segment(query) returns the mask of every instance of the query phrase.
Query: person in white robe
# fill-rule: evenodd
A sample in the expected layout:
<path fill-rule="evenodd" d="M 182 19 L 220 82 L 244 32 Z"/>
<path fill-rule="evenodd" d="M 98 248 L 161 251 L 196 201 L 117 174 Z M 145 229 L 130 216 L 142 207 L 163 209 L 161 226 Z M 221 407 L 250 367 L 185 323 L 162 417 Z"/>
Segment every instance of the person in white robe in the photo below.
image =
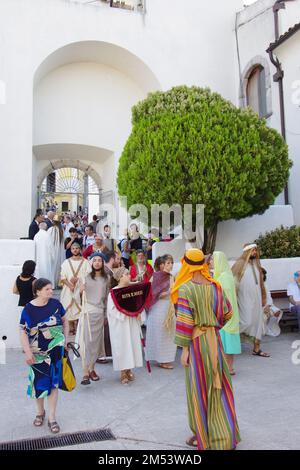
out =
<path fill-rule="evenodd" d="M 81 306 L 80 287 L 84 282 L 86 277 L 91 271 L 91 265 L 86 259 L 82 257 L 80 245 L 76 242 L 74 242 L 71 248 L 72 257 L 69 258 L 62 263 L 61 270 L 60 281 L 63 286 L 61 294 L 60 300 L 66 312 L 66 317 L 70 323 L 70 330 L 74 335 L 76 332 L 76 323 L 79 318 L 81 311 Z"/>
<path fill-rule="evenodd" d="M 234 274 L 237 290 L 237 294 L 238 306 L 240 314 L 240 332 L 243 337 L 247 337 L 253 341 L 254 345 L 252 354 L 256 356 L 265 357 L 271 357 L 268 353 L 262 352 L 260 345 L 263 332 L 263 324 L 264 318 L 263 307 L 266 303 L 266 294 L 261 265 L 259 259 L 259 253 L 256 244 L 248 244 L 244 246 L 243 254 L 236 262 L 232 268 L 233 276 Z"/>
<path fill-rule="evenodd" d="M 36 268 L 35 272 L 37 278 L 43 278 L 47 279 L 52 280 L 51 261 L 51 244 L 49 235 L 47 231 L 48 227 L 46 223 L 43 222 L 39 224 L 39 231 L 34 238 L 36 250 Z"/>
<path fill-rule="evenodd" d="M 137 317 L 130 317 L 124 314 L 117 309 L 110 293 L 108 297 L 107 308 L 107 315 L 109 326 L 111 344 L 113 361 L 113 367 L 115 371 L 121 371 L 121 383 L 125 385 L 134 380 L 134 375 L 131 369 L 143 367 L 143 358 L 141 340 L 141 322 L 140 315 Z M 114 278 L 119 284 L 113 289 L 116 289 L 129 286 L 131 278 L 129 271 L 124 267 L 120 267 L 114 271 Z"/>
<path fill-rule="evenodd" d="M 48 233 L 50 241 L 51 259 L 51 281 L 53 288 L 57 288 L 59 286 L 61 266 L 65 259 L 64 236 L 63 229 L 58 215 L 55 215 L 53 219 L 53 226 L 48 229 Z"/>
<path fill-rule="evenodd" d="M 263 308 L 264 314 L 263 331 L 263 335 L 275 337 L 279 336 L 281 332 L 280 328 L 279 323 L 282 317 L 283 313 L 279 308 L 274 305 L 272 297 L 266 281 L 267 277 L 267 271 L 262 267 L 263 277 L 266 293 L 266 303 Z"/>

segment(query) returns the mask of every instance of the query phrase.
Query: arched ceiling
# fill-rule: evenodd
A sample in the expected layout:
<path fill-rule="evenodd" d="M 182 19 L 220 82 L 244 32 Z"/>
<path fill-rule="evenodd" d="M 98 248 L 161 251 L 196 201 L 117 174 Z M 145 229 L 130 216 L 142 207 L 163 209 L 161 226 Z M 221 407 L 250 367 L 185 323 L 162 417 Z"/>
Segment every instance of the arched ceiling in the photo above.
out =
<path fill-rule="evenodd" d="M 138 84 L 140 88 L 146 92 L 154 91 L 160 89 L 160 85 L 156 77 L 148 66 L 139 58 L 128 50 L 114 44 L 100 41 L 82 41 L 65 45 L 59 49 L 52 52 L 40 65 L 37 69 L 34 76 L 34 86 L 45 76 L 53 70 L 64 65 L 76 62 L 94 62 L 104 64 L 120 71 L 127 75 Z"/>

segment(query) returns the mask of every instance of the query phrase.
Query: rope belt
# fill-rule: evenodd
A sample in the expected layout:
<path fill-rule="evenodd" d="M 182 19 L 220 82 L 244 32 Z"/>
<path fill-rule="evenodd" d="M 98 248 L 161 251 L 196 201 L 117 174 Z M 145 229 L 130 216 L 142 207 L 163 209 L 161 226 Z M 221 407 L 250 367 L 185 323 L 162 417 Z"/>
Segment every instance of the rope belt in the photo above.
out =
<path fill-rule="evenodd" d="M 193 330 L 192 338 L 193 340 L 205 334 L 208 346 L 210 358 L 211 360 L 213 372 L 213 385 L 215 389 L 222 389 L 221 381 L 218 370 L 218 341 L 215 329 L 215 327 L 211 326 L 196 326 Z"/>

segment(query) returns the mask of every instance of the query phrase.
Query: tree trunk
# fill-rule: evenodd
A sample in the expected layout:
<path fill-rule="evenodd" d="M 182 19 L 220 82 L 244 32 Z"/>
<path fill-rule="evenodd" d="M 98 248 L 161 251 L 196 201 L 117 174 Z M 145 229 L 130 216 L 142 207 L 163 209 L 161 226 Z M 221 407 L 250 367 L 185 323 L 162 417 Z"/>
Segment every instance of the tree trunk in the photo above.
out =
<path fill-rule="evenodd" d="M 205 229 L 204 234 L 204 241 L 203 250 L 205 254 L 211 254 L 214 252 L 216 243 L 218 224 L 216 223 L 210 227 Z"/>

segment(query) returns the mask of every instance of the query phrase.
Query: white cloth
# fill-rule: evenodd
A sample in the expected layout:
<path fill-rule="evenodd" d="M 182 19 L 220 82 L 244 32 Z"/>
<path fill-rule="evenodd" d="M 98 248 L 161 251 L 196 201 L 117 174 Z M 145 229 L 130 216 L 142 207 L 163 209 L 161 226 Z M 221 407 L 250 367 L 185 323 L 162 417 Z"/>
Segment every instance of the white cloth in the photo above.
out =
<path fill-rule="evenodd" d="M 287 296 L 290 297 L 292 296 L 295 302 L 299 302 L 300 300 L 300 288 L 296 282 L 295 281 L 288 284 L 287 292 Z M 290 308 L 293 307 L 292 303 L 291 305 L 290 303 Z"/>
<path fill-rule="evenodd" d="M 261 290 L 259 282 L 260 282 L 260 274 L 257 267 L 248 263 L 244 274 L 237 288 L 237 294 L 238 306 L 240 314 L 240 332 L 259 340 L 261 340 L 262 335 L 264 314 L 263 313 Z"/>
<path fill-rule="evenodd" d="M 265 287 L 267 296 L 265 308 L 266 308 L 268 313 L 264 312 L 263 335 L 267 335 L 269 336 L 276 337 L 280 335 L 281 331 L 279 324 L 283 314 L 283 312 L 273 304 L 273 300 L 269 288 L 265 282 Z M 281 314 L 277 317 L 273 315 L 279 312 Z"/>
<path fill-rule="evenodd" d="M 78 261 L 74 261 L 71 257 L 63 262 L 61 268 L 61 281 L 66 280 L 70 282 L 73 277 L 75 273 L 78 280 L 75 287 L 74 292 L 72 292 L 68 286 L 64 283 L 61 295 L 60 300 L 63 306 L 66 311 L 67 317 L 66 317 L 69 321 L 73 321 L 78 319 L 80 314 L 81 308 L 80 289 L 80 285 L 84 282 L 86 277 L 91 271 L 91 266 L 89 262 L 84 258 L 80 257 Z M 74 269 L 72 271 L 71 265 Z M 79 265 L 80 267 L 79 272 L 78 272 Z"/>
<path fill-rule="evenodd" d="M 169 299 L 159 299 L 149 310 L 147 321 L 146 351 L 146 360 L 156 361 L 159 363 L 169 363 L 174 362 L 176 354 L 177 348 L 176 344 L 174 343 L 175 339 L 175 315 L 171 331 L 167 330 L 164 324 L 166 318 L 170 303 Z"/>
<path fill-rule="evenodd" d="M 36 267 L 35 274 L 36 278 L 43 278 L 48 279 L 52 281 L 51 258 L 51 241 L 48 232 L 44 230 L 39 230 L 39 232 L 35 235 L 34 239 L 36 248 Z"/>
<path fill-rule="evenodd" d="M 65 259 L 65 253 L 64 242 L 63 238 L 60 242 L 59 235 L 59 228 L 55 226 L 48 228 L 48 233 L 50 241 L 51 259 L 51 281 L 54 288 L 58 286 L 60 278 L 61 265 Z"/>
<path fill-rule="evenodd" d="M 140 324 L 138 319 L 129 317 L 118 311 L 112 299 L 111 295 L 109 293 L 107 307 L 107 316 L 109 324 L 110 337 L 112 350 L 113 362 L 113 367 L 115 371 L 119 371 L 134 368 L 143 367 L 143 360 L 140 331 Z"/>

